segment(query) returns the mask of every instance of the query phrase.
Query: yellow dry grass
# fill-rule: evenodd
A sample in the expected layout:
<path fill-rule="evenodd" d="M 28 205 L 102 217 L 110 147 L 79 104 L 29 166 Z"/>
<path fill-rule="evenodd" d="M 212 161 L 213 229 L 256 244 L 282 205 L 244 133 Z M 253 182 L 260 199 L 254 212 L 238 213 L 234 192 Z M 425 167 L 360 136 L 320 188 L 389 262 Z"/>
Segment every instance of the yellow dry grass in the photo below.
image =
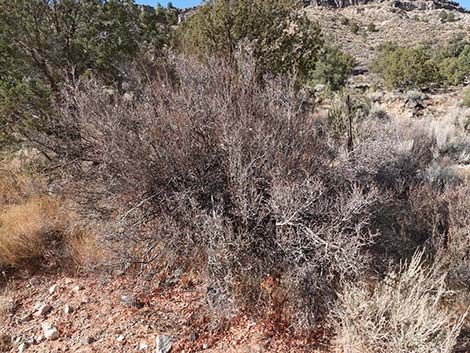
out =
<path fill-rule="evenodd" d="M 14 170 L 4 168 L 0 173 L 0 267 L 18 267 L 35 263 L 35 261 L 49 261 L 59 265 L 64 262 L 77 264 L 87 259 L 93 252 L 94 243 L 88 228 L 78 225 L 79 217 L 69 208 L 67 203 L 61 198 L 48 195 L 44 192 L 43 181 L 36 177 Z"/>
<path fill-rule="evenodd" d="M 0 262 L 12 266 L 17 266 L 29 260 L 41 257 L 46 251 L 50 242 L 55 241 L 65 233 L 68 221 L 60 212 L 60 202 L 52 198 L 41 196 L 37 196 L 28 200 L 22 204 L 8 206 L 3 208 L 0 213 Z"/>

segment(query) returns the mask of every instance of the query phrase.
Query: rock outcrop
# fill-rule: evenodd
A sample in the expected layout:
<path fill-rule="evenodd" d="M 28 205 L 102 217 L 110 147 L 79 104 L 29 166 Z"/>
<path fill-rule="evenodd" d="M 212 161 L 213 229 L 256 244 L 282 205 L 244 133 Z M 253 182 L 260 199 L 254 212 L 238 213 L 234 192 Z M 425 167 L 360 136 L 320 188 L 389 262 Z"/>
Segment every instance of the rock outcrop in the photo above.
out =
<path fill-rule="evenodd" d="M 462 7 L 457 2 L 446 0 L 392 0 L 391 2 L 386 0 L 307 0 L 306 3 L 308 5 L 335 8 L 342 8 L 350 6 L 364 5 L 374 3 L 389 3 L 393 7 L 399 8 L 406 11 L 419 10 L 426 10 L 441 9 L 460 12 L 464 13 L 469 11 Z"/>

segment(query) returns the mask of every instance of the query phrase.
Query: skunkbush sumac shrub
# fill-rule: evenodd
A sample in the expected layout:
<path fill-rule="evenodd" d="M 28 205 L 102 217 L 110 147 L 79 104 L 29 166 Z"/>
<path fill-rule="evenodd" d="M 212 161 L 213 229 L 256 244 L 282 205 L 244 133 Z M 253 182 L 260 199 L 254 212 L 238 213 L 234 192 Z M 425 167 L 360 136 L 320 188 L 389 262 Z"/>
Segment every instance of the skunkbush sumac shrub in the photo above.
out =
<path fill-rule="evenodd" d="M 384 268 L 390 257 L 409 256 L 431 236 L 415 240 L 400 208 L 410 208 L 410 190 L 424 182 L 418 171 L 429 162 L 424 136 L 387 120 L 355 121 L 353 150 L 348 150 L 328 119 L 313 115 L 313 100 L 290 79 L 278 78 L 260 82 L 254 65 L 241 59 L 236 68 L 230 63 L 213 59 L 205 64 L 197 64 L 183 57 L 169 57 L 165 64 L 154 70 L 135 74 L 135 80 L 142 83 L 132 99 L 108 94 L 99 83 L 91 80 L 68 86 L 46 128 L 37 132 L 37 146 L 61 162 L 68 181 L 63 189 L 82 202 L 83 210 L 111 225 L 102 239 L 114 249 L 122 262 L 150 263 L 157 259 L 163 259 L 172 266 L 195 266 L 206 274 L 208 301 L 217 313 L 229 314 L 241 309 L 258 313 L 273 295 L 266 296 L 266 283 L 273 280 L 282 299 L 277 307 L 294 323 L 301 327 L 309 327 L 323 318 L 335 304 L 336 294 L 344 284 Z M 400 253 L 402 241 L 409 238 L 411 247 L 407 253 Z"/>

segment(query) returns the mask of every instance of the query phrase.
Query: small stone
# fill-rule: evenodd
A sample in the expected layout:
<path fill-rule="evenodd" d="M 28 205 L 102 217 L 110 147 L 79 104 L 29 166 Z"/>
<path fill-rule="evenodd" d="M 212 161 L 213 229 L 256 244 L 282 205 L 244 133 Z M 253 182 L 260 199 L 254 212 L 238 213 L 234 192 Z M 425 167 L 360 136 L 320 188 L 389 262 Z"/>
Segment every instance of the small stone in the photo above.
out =
<path fill-rule="evenodd" d="M 76 286 L 72 289 L 74 292 L 77 292 L 85 288 L 81 285 L 78 285 Z"/>
<path fill-rule="evenodd" d="M 45 322 L 41 324 L 44 333 L 44 337 L 49 340 L 55 340 L 59 338 L 59 331 L 51 324 L 47 322 Z"/>
<path fill-rule="evenodd" d="M 95 343 L 95 338 L 91 336 L 85 336 L 81 338 L 81 343 L 85 345 L 89 345 L 93 343 L 94 341 Z"/>
<path fill-rule="evenodd" d="M 146 343 L 142 342 L 139 345 L 138 349 L 142 351 L 146 351 L 148 349 L 148 345 Z"/>
<path fill-rule="evenodd" d="M 122 295 L 120 298 L 121 303 L 126 306 L 129 307 L 142 308 L 144 305 L 140 299 L 134 296 L 130 295 Z"/>
<path fill-rule="evenodd" d="M 25 350 L 29 348 L 29 344 L 25 342 L 21 343 L 18 347 L 18 352 L 21 353 L 27 351 Z"/>
<path fill-rule="evenodd" d="M 193 342 L 197 340 L 199 335 L 198 334 L 197 332 L 192 332 L 190 336 L 190 340 Z"/>
<path fill-rule="evenodd" d="M 41 305 L 40 305 L 36 313 L 37 316 L 44 316 L 49 313 L 52 308 L 51 305 L 47 304 L 43 304 Z"/>
<path fill-rule="evenodd" d="M 30 346 L 35 344 L 36 342 L 34 338 L 35 337 L 31 337 L 29 338 L 24 342 Z"/>
<path fill-rule="evenodd" d="M 124 335 L 120 335 L 117 337 L 117 341 L 122 343 L 123 342 L 125 341 L 125 337 Z"/>
<path fill-rule="evenodd" d="M 57 286 L 58 285 L 54 285 L 50 287 L 49 290 L 49 294 L 54 294 L 56 292 Z"/>
<path fill-rule="evenodd" d="M 33 315 L 30 313 L 26 314 L 28 315 L 23 316 L 20 320 L 20 322 L 24 323 L 27 322 L 31 321 L 33 319 Z"/>
<path fill-rule="evenodd" d="M 171 351 L 172 347 L 171 338 L 167 336 L 163 335 L 161 335 L 157 337 L 156 342 L 157 349 L 156 352 L 159 353 L 168 353 Z"/>
<path fill-rule="evenodd" d="M 66 304 L 64 307 L 64 313 L 68 315 L 69 314 L 70 314 L 74 311 L 73 307 L 69 306 L 71 305 Z"/>

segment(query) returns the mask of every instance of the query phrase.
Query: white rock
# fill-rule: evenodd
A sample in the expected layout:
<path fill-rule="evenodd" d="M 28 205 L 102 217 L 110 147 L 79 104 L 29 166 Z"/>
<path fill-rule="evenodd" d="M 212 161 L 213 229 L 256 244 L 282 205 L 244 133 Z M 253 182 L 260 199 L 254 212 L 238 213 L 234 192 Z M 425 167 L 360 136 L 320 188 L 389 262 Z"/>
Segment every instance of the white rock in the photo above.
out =
<path fill-rule="evenodd" d="M 89 345 L 93 343 L 94 341 L 95 343 L 95 341 L 94 337 L 90 336 L 85 336 L 81 338 L 81 343 L 85 345 Z"/>
<path fill-rule="evenodd" d="M 64 313 L 68 315 L 69 314 L 71 314 L 74 310 L 70 305 L 66 304 L 64 307 Z"/>
<path fill-rule="evenodd" d="M 120 335 L 117 337 L 117 341 L 119 342 L 123 342 L 125 340 L 125 336 L 124 335 Z"/>
<path fill-rule="evenodd" d="M 72 289 L 74 292 L 77 292 L 85 288 L 81 285 L 78 285 L 76 286 Z"/>
<path fill-rule="evenodd" d="M 50 287 L 49 290 L 49 294 L 54 294 L 56 292 L 57 286 L 58 285 L 54 285 Z"/>
<path fill-rule="evenodd" d="M 167 336 L 161 335 L 157 337 L 156 342 L 157 348 L 156 352 L 159 353 L 168 353 L 170 352 L 172 347 L 171 338 Z"/>
<path fill-rule="evenodd" d="M 139 345 L 138 349 L 142 351 L 146 351 L 148 349 L 148 345 L 146 343 L 142 342 Z"/>
<path fill-rule="evenodd" d="M 29 313 L 30 314 L 27 314 L 20 319 L 20 323 L 21 321 L 22 323 L 31 321 L 33 319 L 33 315 Z"/>
<path fill-rule="evenodd" d="M 44 304 L 40 305 L 36 313 L 37 316 L 44 316 L 49 313 L 49 312 L 52 308 L 51 305 L 47 304 Z"/>
<path fill-rule="evenodd" d="M 47 322 L 45 322 L 41 324 L 44 333 L 44 337 L 49 340 L 55 340 L 59 338 L 59 332 L 56 327 L 55 327 L 51 324 Z"/>
<path fill-rule="evenodd" d="M 27 348 L 28 349 L 29 348 L 29 344 L 25 342 L 23 343 L 21 343 L 18 348 L 18 352 L 21 353 L 25 352 Z"/>

